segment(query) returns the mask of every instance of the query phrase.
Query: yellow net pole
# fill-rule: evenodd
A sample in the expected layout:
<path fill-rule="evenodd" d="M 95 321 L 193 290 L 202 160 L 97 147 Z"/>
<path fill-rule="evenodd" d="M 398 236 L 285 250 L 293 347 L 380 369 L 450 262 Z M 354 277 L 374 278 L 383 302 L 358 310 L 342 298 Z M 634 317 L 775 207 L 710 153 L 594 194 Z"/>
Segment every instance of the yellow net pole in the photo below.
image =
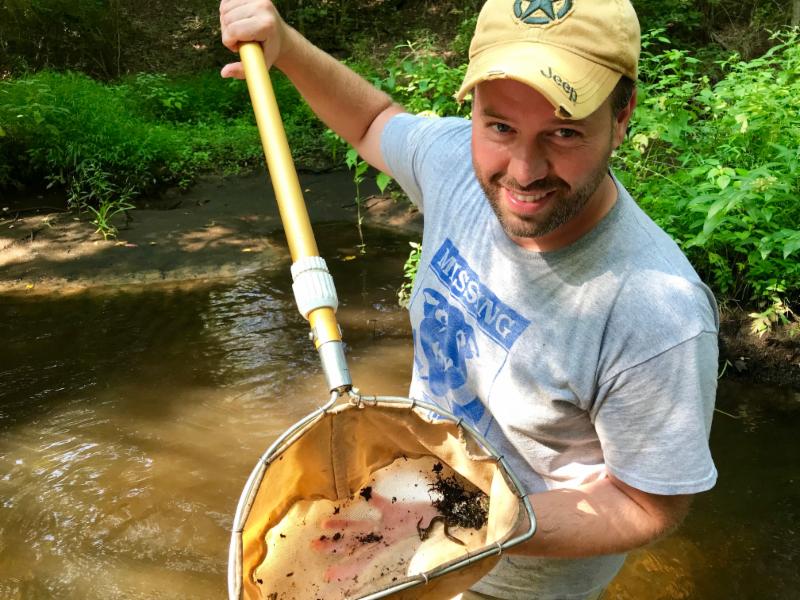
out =
<path fill-rule="evenodd" d="M 293 262 L 307 257 L 318 256 L 318 251 L 300 186 L 261 46 L 253 41 L 241 45 L 239 50 L 262 144 Z M 332 308 L 321 307 L 309 312 L 308 318 L 314 337 L 316 349 L 329 342 L 341 342 L 341 334 Z M 337 383 L 336 387 L 347 387 L 338 385 L 338 378 L 333 378 Z M 326 360 L 323 355 L 323 367 Z"/>

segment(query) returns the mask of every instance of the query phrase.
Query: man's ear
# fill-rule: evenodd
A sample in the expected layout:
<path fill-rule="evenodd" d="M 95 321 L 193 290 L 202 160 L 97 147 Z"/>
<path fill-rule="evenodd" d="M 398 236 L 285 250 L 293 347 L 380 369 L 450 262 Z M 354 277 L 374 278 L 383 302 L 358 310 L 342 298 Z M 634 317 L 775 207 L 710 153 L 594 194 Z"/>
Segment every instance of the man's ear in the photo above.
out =
<path fill-rule="evenodd" d="M 613 125 L 614 129 L 612 137 L 613 150 L 617 148 L 625 138 L 630 120 L 637 103 L 637 89 L 634 87 L 631 97 L 628 103 L 615 117 Z"/>

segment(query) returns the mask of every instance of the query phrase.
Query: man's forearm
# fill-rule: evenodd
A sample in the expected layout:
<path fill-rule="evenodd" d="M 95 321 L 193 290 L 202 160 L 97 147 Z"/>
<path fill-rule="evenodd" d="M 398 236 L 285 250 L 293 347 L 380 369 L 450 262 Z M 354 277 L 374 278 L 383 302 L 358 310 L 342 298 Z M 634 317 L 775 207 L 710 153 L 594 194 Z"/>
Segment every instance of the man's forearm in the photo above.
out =
<path fill-rule="evenodd" d="M 317 116 L 327 125 L 360 152 L 364 158 L 379 168 L 383 167 L 379 149 L 379 133 L 388 118 L 394 114 L 402 112 L 402 107 L 394 103 L 389 95 L 379 90 L 350 69 L 306 40 L 294 29 L 288 27 L 283 49 L 274 65 L 287 75 Z"/>
<path fill-rule="evenodd" d="M 686 514 L 691 500 L 689 496 L 659 496 L 638 491 L 609 477 L 575 489 L 558 489 L 530 496 L 537 522 L 537 532 L 529 541 L 510 550 L 512 554 L 566 558 L 574 558 L 625 552 L 645 545 L 659 538 L 677 526 Z"/>

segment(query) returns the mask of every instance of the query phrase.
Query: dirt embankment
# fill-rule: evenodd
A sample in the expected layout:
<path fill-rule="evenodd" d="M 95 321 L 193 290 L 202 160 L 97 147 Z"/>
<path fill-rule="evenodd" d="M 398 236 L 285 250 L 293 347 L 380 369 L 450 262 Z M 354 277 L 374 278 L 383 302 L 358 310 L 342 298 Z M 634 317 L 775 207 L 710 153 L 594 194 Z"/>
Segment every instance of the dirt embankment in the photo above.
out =
<path fill-rule="evenodd" d="M 119 229 L 118 238 L 105 240 L 96 232 L 87 215 L 79 216 L 69 212 L 35 211 L 31 209 L 45 199 L 29 198 L 22 202 L 2 202 L 0 217 L 0 294 L 43 295 L 144 285 L 192 286 L 241 275 L 251 271 L 289 261 L 288 253 L 280 236 L 281 225 L 273 192 L 266 175 L 256 175 L 228 179 L 210 178 L 197 185 L 188 193 L 170 193 L 131 212 L 129 220 L 121 216 L 114 221 Z M 320 174 L 304 174 L 300 177 L 311 221 L 346 221 L 355 223 L 354 190 L 351 175 L 345 171 Z M 368 201 L 367 222 L 390 227 L 414 228 L 413 217 L 409 210 L 392 201 L 372 198 Z"/>
<path fill-rule="evenodd" d="M 785 386 L 800 391 L 800 333 L 793 333 L 785 327 L 778 327 L 773 331 L 760 336 L 752 332 L 751 327 L 752 320 L 745 311 L 737 310 L 722 314 L 720 333 L 720 365 L 726 376 L 756 381 L 779 386 Z"/>
<path fill-rule="evenodd" d="M 34 214 L 19 205 L 0 206 L 0 294 L 31 295 L 63 294 L 87 290 L 110 290 L 139 285 L 195 286 L 290 261 L 280 234 L 280 221 L 272 191 L 265 174 L 231 179 L 209 179 L 194 187 L 189 194 L 173 193 L 133 212 L 131 221 L 119 220 L 119 239 L 104 241 L 85 216 L 79 219 L 69 212 L 45 212 Z M 800 389 L 800 335 L 793 336 L 781 329 L 760 337 L 750 331 L 751 320 L 745 311 L 723 313 L 720 341 L 720 368 L 727 376 Z M 312 222 L 345 220 L 355 223 L 354 190 L 349 172 L 300 175 Z M 366 223 L 421 233 L 421 216 L 405 204 L 374 197 L 367 202 Z M 37 203 L 34 197 L 28 200 L 28 208 Z"/>

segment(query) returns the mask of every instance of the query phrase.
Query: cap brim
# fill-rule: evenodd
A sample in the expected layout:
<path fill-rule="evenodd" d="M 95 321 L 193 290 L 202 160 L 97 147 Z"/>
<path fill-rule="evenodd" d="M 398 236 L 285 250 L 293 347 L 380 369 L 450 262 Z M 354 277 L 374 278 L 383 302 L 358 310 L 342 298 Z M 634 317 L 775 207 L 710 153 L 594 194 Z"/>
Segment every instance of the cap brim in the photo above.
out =
<path fill-rule="evenodd" d="M 480 82 L 499 78 L 514 79 L 530 86 L 545 96 L 555 108 L 557 116 L 574 120 L 586 118 L 597 110 L 608 97 L 621 77 L 621 73 L 586 59 L 559 47 L 548 44 L 528 42 L 520 42 L 509 44 L 499 44 L 484 50 L 470 61 L 464 81 L 455 98 L 460 102 Z"/>

